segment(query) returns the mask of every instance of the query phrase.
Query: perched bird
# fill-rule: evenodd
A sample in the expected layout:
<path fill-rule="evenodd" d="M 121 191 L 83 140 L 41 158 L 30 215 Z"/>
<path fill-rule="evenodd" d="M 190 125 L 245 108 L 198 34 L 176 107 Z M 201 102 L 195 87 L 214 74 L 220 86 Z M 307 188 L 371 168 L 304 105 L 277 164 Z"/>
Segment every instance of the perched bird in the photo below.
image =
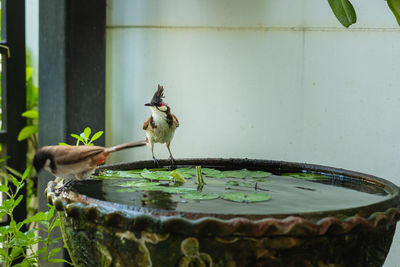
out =
<path fill-rule="evenodd" d="M 163 86 L 158 85 L 158 88 L 153 97 L 150 103 L 145 104 L 145 106 L 149 106 L 152 112 L 151 116 L 143 123 L 143 128 L 146 132 L 146 141 L 149 145 L 151 149 L 153 160 L 158 167 L 158 162 L 154 155 L 153 149 L 155 143 L 165 143 L 170 155 L 171 163 L 174 164 L 175 162 L 170 149 L 170 144 L 173 138 L 176 129 L 179 125 L 179 122 L 175 115 L 171 114 L 170 108 L 167 104 L 163 102 L 164 95 L 163 94 L 164 90 Z"/>
<path fill-rule="evenodd" d="M 103 163 L 110 153 L 125 149 L 147 145 L 145 141 L 138 141 L 136 142 L 126 143 L 108 148 L 97 146 L 62 146 L 58 145 L 50 146 L 46 146 L 39 149 L 35 155 L 33 161 L 33 165 L 38 173 L 42 168 L 46 169 L 56 176 L 60 177 L 69 182 L 78 180 L 82 180 L 90 176 L 91 173 L 95 170 L 97 166 Z"/>

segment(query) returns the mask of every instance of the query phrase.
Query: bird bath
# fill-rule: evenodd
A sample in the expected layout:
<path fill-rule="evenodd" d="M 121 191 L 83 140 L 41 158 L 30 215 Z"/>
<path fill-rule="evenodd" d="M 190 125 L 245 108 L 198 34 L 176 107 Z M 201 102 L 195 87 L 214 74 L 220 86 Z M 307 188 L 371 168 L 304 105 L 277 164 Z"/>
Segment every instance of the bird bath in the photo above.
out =
<path fill-rule="evenodd" d="M 76 266 L 328 266 L 381 266 L 389 250 L 397 222 L 400 218 L 400 203 L 399 188 L 390 182 L 369 175 L 323 166 L 275 161 L 240 159 L 186 159 L 176 160 L 177 168 L 199 166 L 213 170 L 205 174 L 205 184 L 199 194 L 196 184 L 196 178 L 187 178 L 186 183 L 179 187 L 171 186 L 171 181 L 150 181 L 143 187 L 138 186 L 138 172 L 127 178 L 99 179 L 106 174 L 148 168 L 153 168 L 153 161 L 144 161 L 104 166 L 98 170 L 99 178 L 79 182 L 70 190 L 56 194 L 55 182 L 50 182 L 47 189 L 48 201 L 55 205 L 61 216 L 63 236 Z M 224 179 L 217 171 L 247 169 L 236 173 L 230 172 Z M 232 195 L 246 196 L 242 200 L 230 199 Z M 160 164 L 166 166 L 170 163 L 161 159 Z M 272 175 L 262 173 L 271 171 Z M 219 178 L 209 178 L 214 175 Z"/>

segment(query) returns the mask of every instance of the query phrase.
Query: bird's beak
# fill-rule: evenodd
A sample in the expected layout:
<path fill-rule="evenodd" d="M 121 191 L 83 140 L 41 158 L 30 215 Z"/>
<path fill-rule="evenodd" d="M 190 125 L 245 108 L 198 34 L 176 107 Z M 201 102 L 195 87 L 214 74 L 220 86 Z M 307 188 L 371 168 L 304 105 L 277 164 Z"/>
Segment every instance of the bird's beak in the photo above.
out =
<path fill-rule="evenodd" d="M 143 105 L 145 106 L 154 106 L 154 105 L 150 103 L 146 103 L 146 104 Z"/>

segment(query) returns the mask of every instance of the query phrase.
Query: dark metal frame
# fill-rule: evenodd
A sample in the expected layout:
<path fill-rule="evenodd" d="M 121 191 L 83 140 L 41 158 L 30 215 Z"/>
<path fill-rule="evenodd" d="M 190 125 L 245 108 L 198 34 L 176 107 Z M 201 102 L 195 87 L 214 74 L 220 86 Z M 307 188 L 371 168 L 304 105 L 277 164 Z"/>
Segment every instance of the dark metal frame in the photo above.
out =
<path fill-rule="evenodd" d="M 105 46 L 106 0 L 40 0 L 39 5 L 39 146 L 54 145 L 63 142 L 73 143 L 70 133 L 80 133 L 87 126 L 91 127 L 92 131 L 104 130 L 105 126 Z M 39 174 L 38 184 L 39 210 L 47 211 L 47 200 L 43 193 L 49 181 L 55 178 L 45 171 Z M 96 141 L 96 145 L 104 145 L 105 141 L 104 136 Z M 60 232 L 54 234 L 60 237 Z"/>
<path fill-rule="evenodd" d="M 26 141 L 18 142 L 17 138 L 19 131 L 26 125 L 26 119 L 20 115 L 26 110 L 26 67 L 25 44 L 25 0 L 2 0 L 1 17 L 1 47 L 0 52 L 3 56 L 1 85 L 2 87 L 2 128 L 0 132 L 0 141 L 3 145 L 4 154 L 10 157 L 7 161 L 7 165 L 22 173 L 26 167 L 26 155 L 27 145 Z M 18 205 L 14 211 L 14 217 L 17 222 L 26 219 L 26 205 Z M 25 196 L 26 194 L 25 187 L 19 193 Z"/>

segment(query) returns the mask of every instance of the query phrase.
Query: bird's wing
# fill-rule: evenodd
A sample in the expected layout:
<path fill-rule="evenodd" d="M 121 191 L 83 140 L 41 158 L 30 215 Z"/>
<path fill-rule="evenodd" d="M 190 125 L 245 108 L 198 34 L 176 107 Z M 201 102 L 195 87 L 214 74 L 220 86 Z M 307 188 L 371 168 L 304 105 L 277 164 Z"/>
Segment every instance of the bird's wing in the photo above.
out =
<path fill-rule="evenodd" d="M 154 122 L 152 116 L 149 116 L 146 120 L 143 125 L 143 130 L 148 130 L 150 126 L 150 128 L 155 128 Z"/>
<path fill-rule="evenodd" d="M 57 160 L 57 164 L 73 164 L 84 160 L 99 154 L 103 152 L 105 148 L 98 146 L 54 146 L 55 152 L 58 156 L 56 160 Z"/>
<path fill-rule="evenodd" d="M 175 127 L 179 127 L 179 122 L 177 118 L 174 114 L 172 114 L 173 120 Z"/>

